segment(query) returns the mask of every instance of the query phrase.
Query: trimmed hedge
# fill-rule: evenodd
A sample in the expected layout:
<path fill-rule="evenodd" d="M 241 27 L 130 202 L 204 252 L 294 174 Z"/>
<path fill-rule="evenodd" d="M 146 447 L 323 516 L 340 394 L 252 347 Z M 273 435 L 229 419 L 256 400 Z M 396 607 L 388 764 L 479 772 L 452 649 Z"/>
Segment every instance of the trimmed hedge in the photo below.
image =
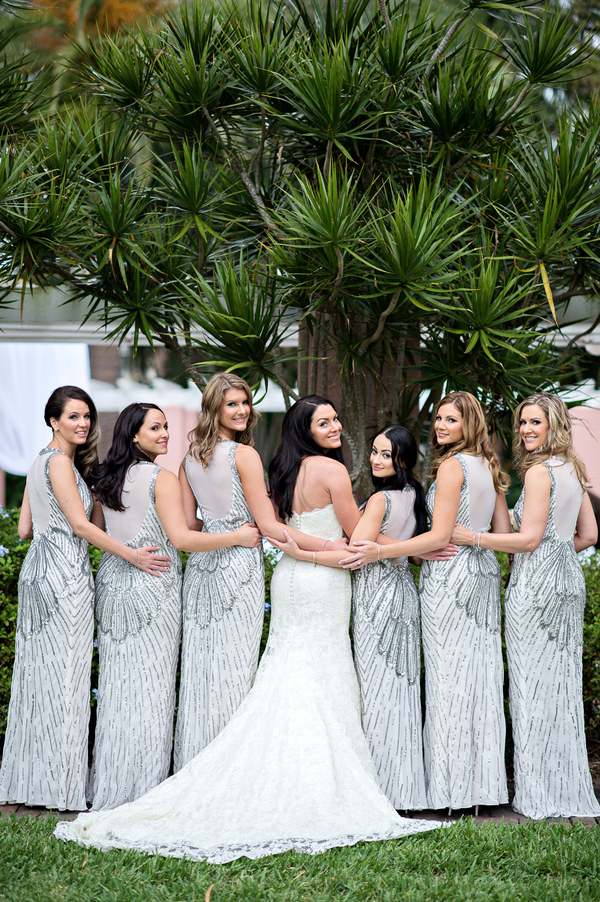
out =
<path fill-rule="evenodd" d="M 0 745 L 4 735 L 10 692 L 14 654 L 14 641 L 17 613 L 17 583 L 22 562 L 30 543 L 21 541 L 17 533 L 19 510 L 4 510 L 0 509 Z M 588 743 L 596 748 L 600 743 L 600 551 L 584 563 L 587 597 L 584 624 L 583 675 L 583 693 Z M 261 649 L 262 653 L 268 633 L 270 608 L 270 582 L 277 556 L 276 552 L 265 550 L 266 595 L 265 620 Z M 96 570 L 102 553 L 97 549 L 90 547 L 92 570 Z M 499 555 L 505 584 L 508 577 L 508 564 L 507 555 Z M 97 686 L 97 655 L 93 657 L 92 686 Z M 506 749 L 510 751 L 510 732 Z M 96 703 L 93 692 L 90 704 Z M 505 679 L 505 691 L 507 695 L 507 684 Z M 508 705 L 506 706 L 508 724 Z"/>

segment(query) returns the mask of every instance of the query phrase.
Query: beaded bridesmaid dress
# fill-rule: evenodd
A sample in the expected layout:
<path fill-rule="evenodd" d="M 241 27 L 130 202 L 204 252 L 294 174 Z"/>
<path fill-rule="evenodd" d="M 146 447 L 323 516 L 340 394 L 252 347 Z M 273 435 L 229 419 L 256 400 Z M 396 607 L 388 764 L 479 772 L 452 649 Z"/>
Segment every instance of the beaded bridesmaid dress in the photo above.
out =
<path fill-rule="evenodd" d="M 190 555 L 185 572 L 183 588 L 183 634 L 180 690 L 175 740 L 175 771 L 179 770 L 213 740 L 229 721 L 251 688 L 256 673 L 264 615 L 264 569 L 262 548 L 231 547 Z M 211 533 L 232 532 L 253 519 L 244 496 L 240 477 L 235 462 L 237 443 L 223 439 L 217 443 L 207 468 L 188 454 L 185 462 L 186 474 L 199 507 L 204 530 Z"/>
<path fill-rule="evenodd" d="M 420 580 L 421 619 L 426 680 L 426 714 L 424 732 L 424 751 L 428 807 L 438 809 L 504 804 L 508 801 L 504 760 L 505 726 L 503 703 L 503 668 L 500 627 L 500 567 L 493 551 L 463 545 L 456 556 L 447 561 L 423 561 Z M 494 511 L 496 496 L 489 465 L 480 457 L 460 453 L 455 456 L 464 471 L 456 522 L 476 531 L 488 531 Z M 426 496 L 430 516 L 433 512 L 436 488 L 435 481 Z"/>
<path fill-rule="evenodd" d="M 113 808 L 141 796 L 168 776 L 171 762 L 176 675 L 181 627 L 181 564 L 178 552 L 169 541 L 155 509 L 155 483 L 161 467 L 143 460 L 131 466 L 126 476 L 123 492 L 124 513 L 103 507 L 107 533 L 130 547 L 159 546 L 161 554 L 170 556 L 171 568 L 159 577 L 146 573 L 116 555 L 103 554 L 96 578 L 96 614 L 100 664 L 98 694 L 98 707 L 93 760 L 88 793 L 95 809 Z"/>
<path fill-rule="evenodd" d="M 376 767 L 381 788 L 396 809 L 422 809 L 426 807 L 423 753 L 420 683 L 420 609 L 418 592 L 406 557 L 372 563 L 352 573 L 352 622 L 354 645 L 354 657 L 361 693 L 364 729 Z M 415 492 L 410 486 L 401 491 L 383 491 L 386 506 L 380 532 L 397 540 L 411 539 L 417 526 L 414 511 Z"/>
<path fill-rule="evenodd" d="M 33 522 L 33 539 L 20 573 L 15 657 L 8 720 L 0 776 L 0 801 L 67 810 L 85 810 L 88 761 L 88 732 L 90 709 L 90 682 L 93 641 L 93 585 L 87 542 L 74 534 L 53 493 L 49 472 L 50 460 L 62 451 L 45 447 L 36 459 L 27 477 L 27 487 Z M 74 466 L 78 490 L 88 518 L 94 504 L 89 489 Z"/>
<path fill-rule="evenodd" d="M 276 567 L 272 582 L 272 615 L 269 639 L 253 688 L 215 740 L 171 778 L 140 799 L 113 811 L 83 814 L 75 821 L 59 823 L 56 836 L 103 849 L 120 848 L 221 863 L 244 857 L 257 858 L 290 850 L 314 854 L 330 848 L 368 841 L 397 838 L 438 827 L 436 822 L 400 818 L 381 790 L 360 721 L 359 691 L 350 648 L 348 628 L 351 602 L 351 575 L 343 570 L 317 566 L 284 556 Z M 292 515 L 290 525 L 311 535 L 334 540 L 343 535 L 331 504 L 323 509 Z"/>
<path fill-rule="evenodd" d="M 594 794 L 587 757 L 582 694 L 582 654 L 585 583 L 573 540 L 583 494 L 571 464 L 556 456 L 544 463 L 551 477 L 550 514 L 542 542 L 534 552 L 516 554 L 505 605 L 510 708 L 514 742 L 515 810 L 532 818 L 583 816 L 600 816 L 600 806 Z M 515 517 L 520 527 L 525 495 L 524 490 L 515 507 Z"/>

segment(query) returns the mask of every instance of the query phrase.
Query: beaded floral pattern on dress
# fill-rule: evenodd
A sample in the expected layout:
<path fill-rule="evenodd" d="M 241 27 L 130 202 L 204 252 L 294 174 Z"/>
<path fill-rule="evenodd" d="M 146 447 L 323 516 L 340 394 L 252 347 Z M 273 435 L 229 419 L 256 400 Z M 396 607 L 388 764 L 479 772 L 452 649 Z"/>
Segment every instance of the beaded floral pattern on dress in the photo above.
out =
<path fill-rule="evenodd" d="M 494 552 L 488 549 L 469 546 L 461 546 L 457 555 L 452 559 L 444 563 L 443 587 L 454 596 L 456 605 L 464 610 L 467 617 L 473 618 L 479 627 L 484 627 L 490 632 L 494 633 L 500 631 L 500 568 Z M 457 522 L 468 529 L 472 529 L 469 512 L 469 487 L 467 467 L 460 453 L 454 456 L 461 465 L 464 478 L 461 488 Z M 432 519 L 436 489 L 435 481 L 427 493 L 426 504 L 429 517 Z M 425 561 L 422 566 L 423 575 L 428 575 L 433 562 Z"/>
<path fill-rule="evenodd" d="M 559 650 L 566 648 L 572 653 L 580 652 L 583 641 L 583 622 L 585 602 L 585 580 L 575 552 L 573 540 L 574 534 L 564 541 L 557 534 L 555 524 L 556 494 L 556 480 L 552 465 L 547 460 L 543 464 L 550 474 L 551 484 L 549 516 L 542 541 L 535 551 L 516 555 L 511 582 L 507 594 L 508 601 L 518 582 L 526 585 L 532 568 L 536 571 L 535 581 L 537 586 L 534 607 L 540 613 L 540 625 L 547 630 L 549 638 L 557 643 Z M 515 519 L 520 529 L 524 505 L 525 495 L 524 489 L 514 508 Z"/>
<path fill-rule="evenodd" d="M 17 630 L 25 639 L 39 633 L 59 608 L 60 599 L 71 595 L 76 596 L 86 592 L 93 592 L 93 583 L 87 543 L 84 539 L 74 534 L 53 492 L 49 472 L 50 461 L 57 454 L 63 454 L 59 449 L 45 448 L 39 453 L 46 456 L 44 467 L 50 513 L 48 527 L 41 533 L 33 520 L 33 540 L 22 567 L 19 579 L 19 603 L 17 619 Z M 73 465 L 78 489 L 87 517 L 91 515 L 93 501 L 89 488 Z"/>
<path fill-rule="evenodd" d="M 135 538 L 126 543 L 131 548 L 160 544 L 161 554 L 170 556 L 171 564 L 169 570 L 161 575 L 161 592 L 157 594 L 155 585 L 148 580 L 148 575 L 121 558 L 110 554 L 103 555 L 98 571 L 96 598 L 96 613 L 97 627 L 101 632 L 110 634 L 115 641 L 121 642 L 131 636 L 137 636 L 161 614 L 161 597 L 166 597 L 171 591 L 178 591 L 182 569 L 179 554 L 167 537 L 155 507 L 155 482 L 161 467 L 141 460 L 136 466 L 152 466 L 156 468 L 149 485 L 150 502 L 147 513 Z"/>
<path fill-rule="evenodd" d="M 248 548 L 238 545 L 227 548 L 192 554 L 187 565 L 183 596 L 184 619 L 190 619 L 203 628 L 212 622 L 221 620 L 225 614 L 233 608 L 237 601 L 245 598 L 245 589 L 254 594 L 258 574 L 263 572 L 263 557 L 262 548 Z M 227 450 L 232 476 L 232 507 L 225 518 L 211 518 L 199 503 L 199 508 L 206 532 L 213 533 L 231 532 L 254 520 L 244 495 L 240 477 L 235 462 L 237 444 L 231 441 Z"/>
<path fill-rule="evenodd" d="M 371 563 L 353 573 L 353 597 L 355 609 L 369 624 L 371 632 L 378 640 L 378 653 L 384 657 L 387 666 L 395 669 L 398 676 L 406 676 L 411 686 L 420 675 L 420 618 L 418 593 L 409 569 L 408 559 L 404 558 L 400 563 L 384 560 Z M 392 501 L 389 492 L 382 491 L 385 501 L 385 511 L 380 530 L 384 534 L 390 517 Z"/>

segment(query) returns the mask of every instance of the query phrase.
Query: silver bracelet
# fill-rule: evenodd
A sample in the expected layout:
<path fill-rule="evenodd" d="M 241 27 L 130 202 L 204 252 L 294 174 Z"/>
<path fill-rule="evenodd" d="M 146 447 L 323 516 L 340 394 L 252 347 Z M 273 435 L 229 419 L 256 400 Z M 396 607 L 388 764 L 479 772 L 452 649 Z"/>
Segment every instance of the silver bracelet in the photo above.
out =
<path fill-rule="evenodd" d="M 325 546 L 329 540 L 325 540 L 323 543 L 321 548 L 320 551 L 323 551 L 325 547 Z"/>
<path fill-rule="evenodd" d="M 313 554 L 313 558 L 312 562 L 315 567 L 317 566 L 316 561 L 316 557 L 317 551 L 315 550 Z"/>
<path fill-rule="evenodd" d="M 137 550 L 137 561 L 136 566 L 139 566 L 140 561 L 139 556 L 139 547 Z"/>
<path fill-rule="evenodd" d="M 380 561 L 380 557 L 381 545 L 378 544 L 378 550 L 377 559 L 378 563 Z"/>

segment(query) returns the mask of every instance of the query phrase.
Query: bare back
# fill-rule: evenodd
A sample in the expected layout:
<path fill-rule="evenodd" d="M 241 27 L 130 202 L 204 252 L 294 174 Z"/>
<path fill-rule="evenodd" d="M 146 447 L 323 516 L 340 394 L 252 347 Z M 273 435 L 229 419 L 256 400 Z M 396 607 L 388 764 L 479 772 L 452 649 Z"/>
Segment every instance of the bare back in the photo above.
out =
<path fill-rule="evenodd" d="M 338 462 L 320 455 L 304 458 L 300 467 L 293 497 L 293 509 L 295 513 L 300 514 L 317 509 L 321 509 L 333 503 L 332 480 L 339 481 L 341 470 L 348 476 L 344 466 Z"/>

